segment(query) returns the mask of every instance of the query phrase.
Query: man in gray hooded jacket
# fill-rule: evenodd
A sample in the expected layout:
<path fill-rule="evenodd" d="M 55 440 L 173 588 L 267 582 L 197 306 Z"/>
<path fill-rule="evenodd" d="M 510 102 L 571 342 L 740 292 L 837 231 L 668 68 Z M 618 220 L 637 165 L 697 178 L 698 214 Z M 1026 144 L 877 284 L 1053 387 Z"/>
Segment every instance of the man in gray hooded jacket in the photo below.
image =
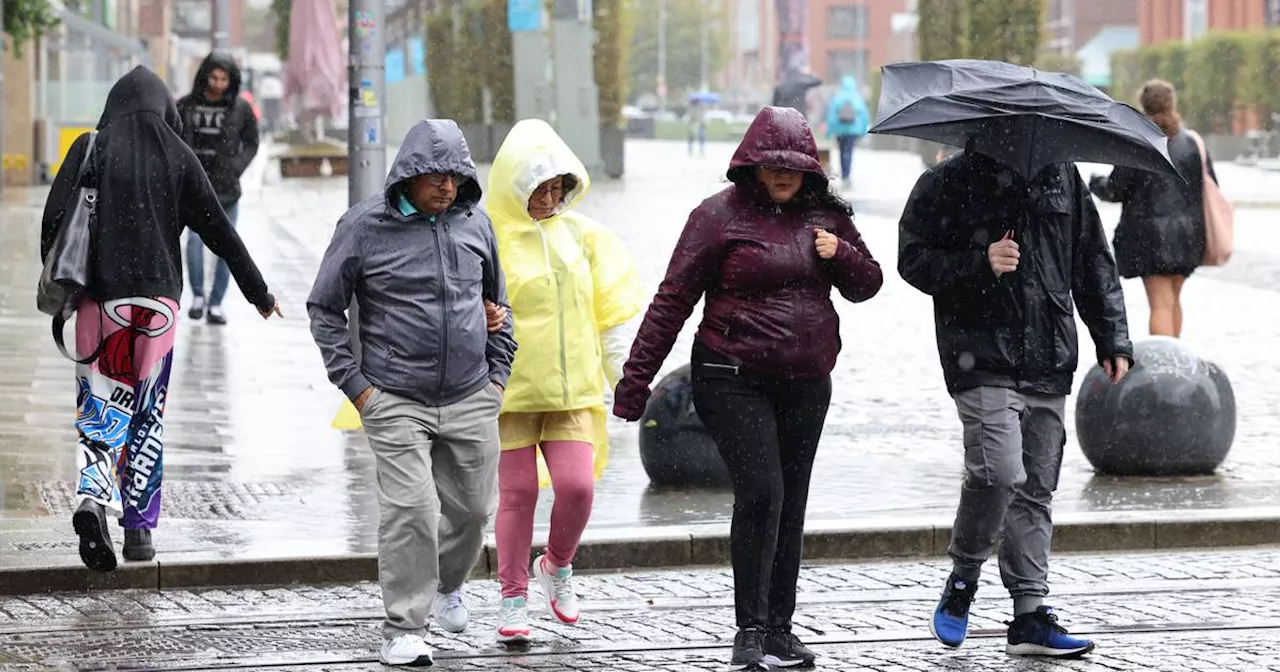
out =
<path fill-rule="evenodd" d="M 339 222 L 307 303 L 313 333 L 332 380 L 358 408 L 375 458 L 380 505 L 379 571 L 386 615 L 381 661 L 388 665 L 430 666 L 432 653 L 423 638 L 430 613 L 448 630 L 459 631 L 466 626 L 467 612 L 459 591 L 482 551 L 484 529 L 496 508 L 499 447 L 497 420 L 516 347 L 509 318 L 493 333 L 487 330 L 484 300 L 506 306 L 505 284 L 491 222 L 478 205 L 482 193 L 466 141 L 454 121 L 426 119 L 410 130 L 388 175 L 385 192 L 353 206 Z M 353 351 L 345 312 L 354 295 L 359 304 L 359 362 Z"/>

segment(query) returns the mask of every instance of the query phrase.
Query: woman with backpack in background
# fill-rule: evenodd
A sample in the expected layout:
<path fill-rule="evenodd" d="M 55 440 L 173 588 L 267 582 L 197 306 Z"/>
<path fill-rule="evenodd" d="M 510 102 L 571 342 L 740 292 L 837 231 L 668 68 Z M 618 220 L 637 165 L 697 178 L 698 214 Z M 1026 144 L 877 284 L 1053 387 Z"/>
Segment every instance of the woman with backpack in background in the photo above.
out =
<path fill-rule="evenodd" d="M 181 233 L 190 225 L 214 252 L 226 260 L 242 291 L 264 318 L 281 314 L 277 303 L 224 211 L 198 159 L 181 138 L 181 120 L 165 82 L 141 65 L 113 85 L 96 131 L 82 135 L 72 145 L 47 197 L 42 221 L 41 258 L 47 262 L 82 185 L 97 187 L 96 206 L 89 222 L 90 237 L 87 292 L 75 311 L 77 366 L 77 507 L 73 516 L 82 561 L 91 569 L 110 572 L 118 566 L 107 523 L 107 512 L 122 521 L 125 560 L 150 561 L 155 555 L 150 532 L 157 524 L 161 502 L 163 422 L 183 280 Z"/>
<path fill-rule="evenodd" d="M 841 172 L 841 189 L 846 190 L 851 189 L 851 176 L 854 147 L 859 140 L 867 134 L 871 124 L 871 118 L 866 102 L 859 91 L 856 77 L 846 75 L 842 80 L 841 88 L 829 103 L 826 125 L 827 137 L 836 139 L 839 151 Z"/>

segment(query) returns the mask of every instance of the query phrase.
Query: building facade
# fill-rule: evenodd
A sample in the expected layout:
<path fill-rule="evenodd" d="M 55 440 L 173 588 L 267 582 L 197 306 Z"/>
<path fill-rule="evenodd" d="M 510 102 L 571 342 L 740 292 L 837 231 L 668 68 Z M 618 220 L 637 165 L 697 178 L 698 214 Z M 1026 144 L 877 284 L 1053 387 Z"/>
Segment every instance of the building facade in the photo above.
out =
<path fill-rule="evenodd" d="M 1138 0 L 1138 19 L 1141 45 L 1148 45 L 1173 40 L 1193 40 L 1202 36 L 1211 30 L 1241 30 L 1280 25 L 1280 3 L 1276 0 Z"/>
<path fill-rule="evenodd" d="M 1045 15 L 1046 36 L 1045 45 L 1046 50 L 1062 54 L 1075 54 L 1098 35 L 1105 28 L 1111 26 L 1134 26 L 1138 24 L 1139 0 L 1047 0 Z"/>

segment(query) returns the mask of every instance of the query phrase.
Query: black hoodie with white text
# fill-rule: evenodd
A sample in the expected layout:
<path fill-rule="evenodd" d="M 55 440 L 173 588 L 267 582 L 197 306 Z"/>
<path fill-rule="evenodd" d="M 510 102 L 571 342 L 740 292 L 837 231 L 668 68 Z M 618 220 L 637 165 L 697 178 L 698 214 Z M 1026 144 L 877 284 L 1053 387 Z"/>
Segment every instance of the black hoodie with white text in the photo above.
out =
<path fill-rule="evenodd" d="M 197 71 L 191 93 L 178 100 L 177 106 L 185 127 L 184 138 L 199 158 L 225 209 L 237 203 L 241 195 L 240 178 L 258 152 L 259 136 L 257 121 L 250 104 L 239 96 L 242 84 L 241 71 L 231 55 L 224 52 L 213 52 L 206 57 Z M 217 100 L 210 101 L 206 96 L 209 75 L 215 69 L 223 69 L 229 77 L 229 86 Z"/>

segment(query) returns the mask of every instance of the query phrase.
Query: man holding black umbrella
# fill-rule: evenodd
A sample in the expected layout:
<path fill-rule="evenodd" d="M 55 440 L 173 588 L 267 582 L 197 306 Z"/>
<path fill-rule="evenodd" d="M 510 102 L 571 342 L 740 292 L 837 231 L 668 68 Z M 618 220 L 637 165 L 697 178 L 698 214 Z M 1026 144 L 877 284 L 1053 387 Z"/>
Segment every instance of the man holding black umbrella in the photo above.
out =
<path fill-rule="evenodd" d="M 1035 148 L 1014 146 L 1022 137 L 1000 129 L 1020 126 L 1041 132 L 1041 146 L 1072 147 L 1064 139 L 1075 119 L 1037 119 L 1034 113 L 1008 114 L 1009 105 L 993 105 L 992 113 L 976 124 L 972 90 L 957 105 L 944 94 L 909 95 L 898 89 L 897 99 L 909 113 L 924 116 L 923 106 L 936 104 L 940 117 L 949 109 L 961 112 L 925 131 L 937 139 L 940 127 L 970 125 L 963 135 L 944 138 L 967 149 L 929 170 L 919 179 L 900 222 L 898 271 L 907 282 L 934 298 L 937 341 L 945 380 L 962 422 L 966 473 L 949 549 L 954 566 L 929 627 L 940 642 L 956 648 L 963 643 L 981 569 L 999 543 L 1002 580 L 1014 599 L 1014 619 L 1008 628 L 1008 654 L 1072 658 L 1092 652 L 1094 642 L 1070 636 L 1045 601 L 1052 531 L 1051 502 L 1058 480 L 1065 442 L 1065 397 L 1070 393 L 1079 355 L 1073 302 L 1095 342 L 1097 360 L 1115 383 L 1123 379 L 1132 361 L 1123 294 L 1098 214 L 1085 184 L 1069 157 L 1033 156 Z M 1083 123 L 1102 125 L 1108 116 L 1087 114 L 1088 101 L 1074 101 Z M 1017 87 L 1031 99 L 1034 93 L 1027 84 L 1009 85 L 1011 71 L 1001 67 L 1001 86 Z M 954 64 L 976 83 L 979 67 L 970 62 Z M 898 115 L 881 108 L 883 129 Z M 1014 165 L 1016 159 L 1028 157 L 1045 165 Z M 1101 127 L 1094 135 L 1121 131 Z M 1028 78 L 1041 83 L 1045 78 L 1037 72 Z M 1124 160 L 1138 162 L 1136 151 Z"/>

